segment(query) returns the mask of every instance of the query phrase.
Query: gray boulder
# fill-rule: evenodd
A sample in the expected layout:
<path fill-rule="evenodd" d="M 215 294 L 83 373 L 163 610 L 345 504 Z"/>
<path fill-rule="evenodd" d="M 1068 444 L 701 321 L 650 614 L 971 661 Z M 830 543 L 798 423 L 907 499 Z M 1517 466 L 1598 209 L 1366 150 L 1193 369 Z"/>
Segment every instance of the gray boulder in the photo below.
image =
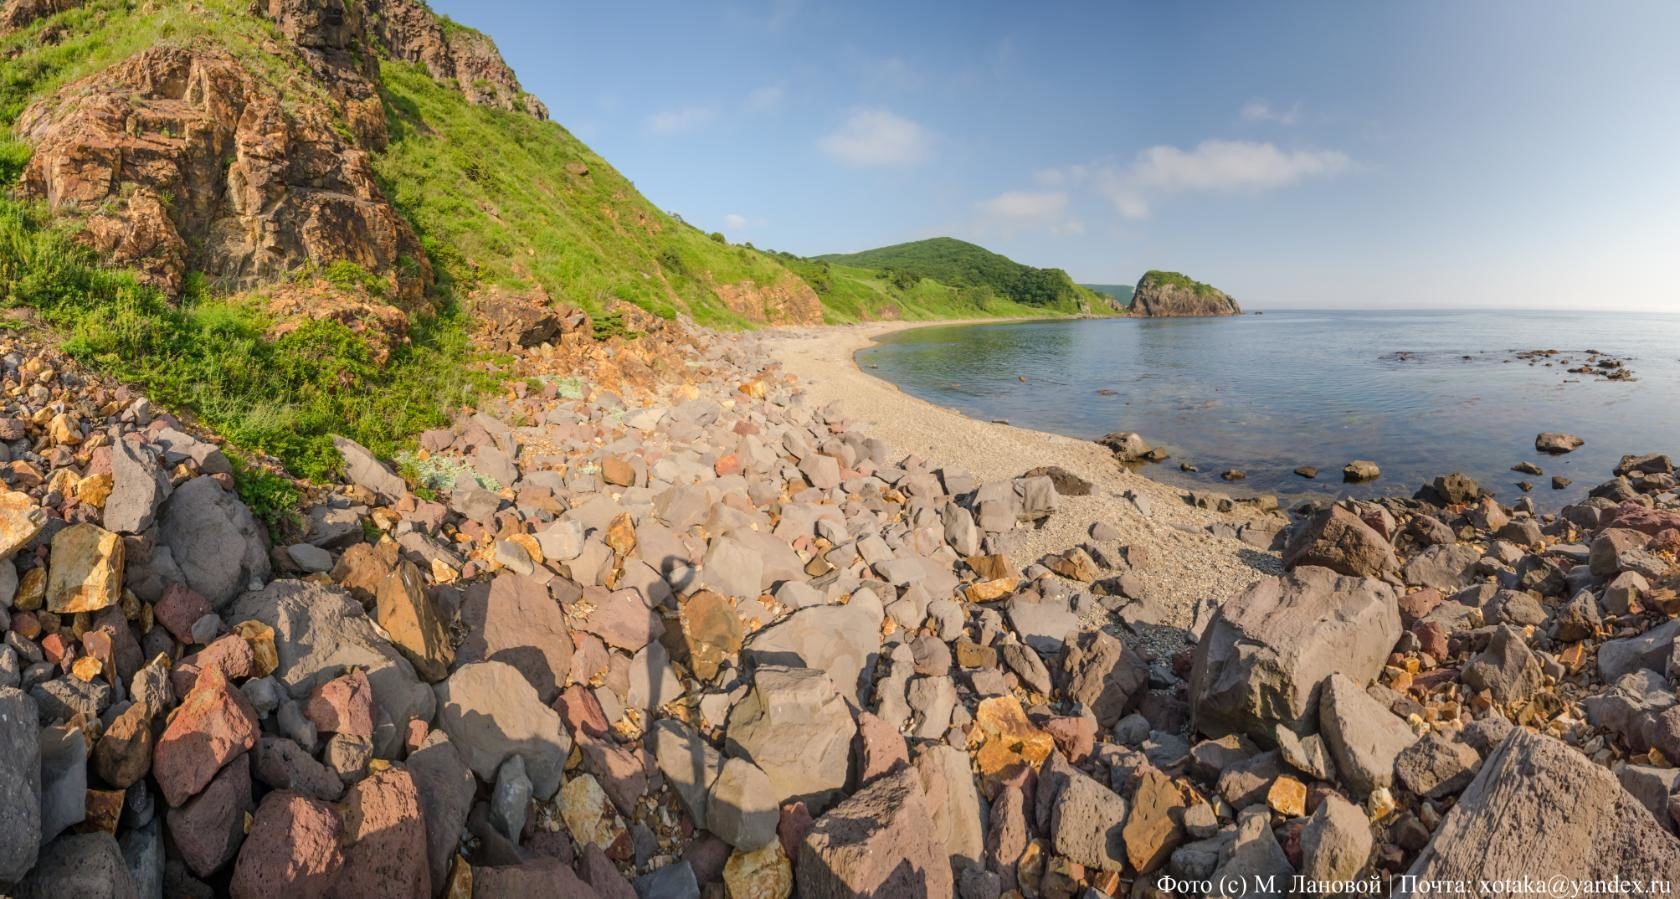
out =
<path fill-rule="evenodd" d="M 163 505 L 159 523 L 159 534 L 188 585 L 220 608 L 240 592 L 270 577 L 266 532 L 240 499 L 211 477 L 202 476 L 183 483 Z"/>
<path fill-rule="evenodd" d="M 756 670 L 751 691 L 730 712 L 726 735 L 726 753 L 750 760 L 764 770 L 774 784 L 779 805 L 794 799 L 804 800 L 814 813 L 826 808 L 848 781 L 851 744 L 857 729 L 846 704 L 827 674 L 819 670 L 770 666 Z"/>
<path fill-rule="evenodd" d="M 1359 794 L 1366 794 L 1379 787 L 1388 787 L 1393 783 L 1396 758 L 1417 740 L 1408 725 L 1366 693 L 1358 684 L 1341 674 L 1333 674 L 1327 679 L 1320 702 L 1320 727 L 1341 775 L 1346 783 Z"/>
<path fill-rule="evenodd" d="M 27 695 L 15 688 L 0 688 L 0 885 L 14 883 L 35 866 L 41 841 L 41 755 L 36 703 Z"/>
<path fill-rule="evenodd" d="M 521 754 L 536 797 L 546 801 L 560 788 L 564 764 L 572 746 L 559 715 L 543 703 L 520 671 L 500 661 L 483 661 L 462 666 L 436 687 L 440 726 L 471 769 L 485 782 L 494 783 L 501 764 L 510 755 Z"/>
<path fill-rule="evenodd" d="M 1317 708 L 1317 689 L 1329 674 L 1340 673 L 1362 684 L 1374 680 L 1402 631 L 1394 589 L 1381 581 L 1340 576 L 1326 569 L 1304 566 L 1283 577 L 1265 577 L 1218 609 L 1195 649 L 1189 691 L 1194 727 L 1211 737 L 1242 731 L 1260 741 L 1271 742 L 1273 726 L 1281 723 L 1299 731 L 1305 730 Z"/>
<path fill-rule="evenodd" d="M 1361 809 L 1338 794 L 1329 793 L 1313 813 L 1301 833 L 1302 874 L 1308 881 L 1327 882 L 1352 880 L 1362 871 L 1370 857 L 1374 842 L 1369 820 Z"/>
<path fill-rule="evenodd" d="M 137 899 L 138 894 L 117 840 L 103 831 L 84 834 L 67 834 L 43 847 L 40 860 L 28 877 L 19 884 L 16 894 L 17 899 L 60 899 L 73 896 L 77 899 Z"/>
<path fill-rule="evenodd" d="M 850 700 L 858 701 L 864 675 L 873 671 L 880 648 L 880 630 L 884 613 L 879 602 L 870 591 L 858 591 L 846 605 L 821 606 L 803 609 L 758 632 L 743 649 L 743 656 L 754 665 L 810 668 L 828 672 L 835 687 Z"/>
<path fill-rule="evenodd" d="M 333 443 L 343 459 L 345 475 L 355 484 L 366 489 L 387 502 L 396 502 L 409 492 L 403 480 L 388 470 L 371 451 L 351 439 L 334 434 Z"/>
<path fill-rule="evenodd" d="M 160 463 L 150 450 L 119 438 L 111 445 L 112 489 L 103 510 L 103 525 L 109 531 L 139 534 L 154 524 L 157 509 L 171 492 L 171 485 Z"/>
<path fill-rule="evenodd" d="M 1680 841 L 1663 829 L 1640 801 L 1620 786 L 1615 775 L 1557 739 L 1517 728 L 1486 760 L 1479 774 L 1461 795 L 1408 872 L 1415 880 L 1399 879 L 1395 896 L 1418 895 L 1415 884 L 1439 881 L 1544 880 L 1561 877 L 1577 881 L 1633 880 L 1671 883 L 1680 879 Z"/>

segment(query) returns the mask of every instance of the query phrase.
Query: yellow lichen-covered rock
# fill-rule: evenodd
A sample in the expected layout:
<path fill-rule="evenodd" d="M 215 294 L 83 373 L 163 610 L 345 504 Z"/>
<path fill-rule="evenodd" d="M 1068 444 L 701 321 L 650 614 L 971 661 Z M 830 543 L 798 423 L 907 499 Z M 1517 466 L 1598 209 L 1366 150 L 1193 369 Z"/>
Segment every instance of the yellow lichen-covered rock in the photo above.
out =
<path fill-rule="evenodd" d="M 75 486 L 75 495 L 78 500 L 96 508 L 103 508 L 114 487 L 114 479 L 110 473 L 100 473 L 81 479 Z"/>
<path fill-rule="evenodd" d="M 49 567 L 46 600 L 49 611 L 61 614 L 96 611 L 118 603 L 121 596 L 124 560 L 124 546 L 120 536 L 95 525 L 85 523 L 66 528 L 54 536 Z"/>
<path fill-rule="evenodd" d="M 9 558 L 39 535 L 46 522 L 46 514 L 28 494 L 14 491 L 0 492 L 0 559 Z"/>

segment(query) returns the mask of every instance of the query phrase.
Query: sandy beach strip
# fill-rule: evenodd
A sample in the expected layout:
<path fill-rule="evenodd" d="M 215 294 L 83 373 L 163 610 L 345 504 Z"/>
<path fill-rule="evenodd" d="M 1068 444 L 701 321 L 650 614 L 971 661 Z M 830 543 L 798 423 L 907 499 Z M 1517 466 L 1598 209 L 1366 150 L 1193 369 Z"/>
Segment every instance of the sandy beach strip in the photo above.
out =
<path fill-rule="evenodd" d="M 912 396 L 859 368 L 853 355 L 887 333 L 931 324 L 920 322 L 878 322 L 855 325 L 772 329 L 755 335 L 787 371 L 803 380 L 809 401 L 821 406 L 838 400 L 848 417 L 901 453 L 912 453 L 987 481 L 1013 478 L 1040 466 L 1059 466 L 1093 483 L 1091 496 L 1062 496 L 1062 509 L 1040 529 L 1015 532 L 1009 560 L 1022 568 L 1048 554 L 1089 542 L 1091 524 L 1104 521 L 1120 532 L 1122 545 L 1142 547 L 1147 562 L 1138 569 L 1147 585 L 1147 595 L 1162 606 L 1169 624 L 1188 626 L 1195 604 L 1205 597 L 1224 602 L 1261 575 L 1282 570 L 1278 557 L 1236 540 L 1207 533 L 1208 524 L 1239 524 L 1256 514 L 1243 505 L 1230 515 L 1193 507 L 1184 500 L 1184 489 L 1151 480 L 1116 463 L 1107 449 L 1090 441 L 971 418 Z M 1144 515 L 1126 493 L 1143 497 Z"/>

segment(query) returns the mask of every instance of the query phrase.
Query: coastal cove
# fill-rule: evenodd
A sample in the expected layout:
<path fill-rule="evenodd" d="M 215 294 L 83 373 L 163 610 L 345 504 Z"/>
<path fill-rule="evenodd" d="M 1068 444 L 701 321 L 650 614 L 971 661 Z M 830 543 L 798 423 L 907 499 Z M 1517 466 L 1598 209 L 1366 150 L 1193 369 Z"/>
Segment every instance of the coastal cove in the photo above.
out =
<path fill-rule="evenodd" d="M 1143 469 L 1150 478 L 1229 490 L 1369 497 L 1410 492 L 1440 474 L 1463 470 L 1509 503 L 1523 495 L 1519 481 L 1533 483 L 1532 497 L 1543 509 L 1578 500 L 1609 476 L 1621 454 L 1665 451 L 1680 444 L 1680 421 L 1671 404 L 1680 376 L 1680 316 L 1614 313 L 1385 311 L 1381 312 L 1280 311 L 1242 317 L 1009 322 L 918 327 L 887 334 L 857 354 L 858 366 L 913 396 L 970 416 L 1090 440 L 1113 431 L 1135 431 L 1172 452 L 1170 461 Z M 1533 440 L 1541 431 L 1565 431 L 1585 438 L 1585 446 L 1563 457 L 1536 453 Z M 1370 459 L 1382 467 L 1382 478 L 1363 484 L 1342 484 L 1340 468 L 1353 459 Z M 1624 381 L 1567 370 L 1608 358 L 1621 360 L 1633 375 Z M 1540 466 L 1543 477 L 1510 470 L 1524 460 Z M 1229 484 L 1219 476 L 1232 468 L 1246 472 L 1245 479 Z M 1316 481 L 1293 474 L 1298 465 L 1320 469 Z M 1528 351 L 1554 349 L 1558 355 L 1525 359 Z M 1554 474 L 1571 479 L 1566 489 L 1552 489 Z M 1185 461 L 1200 470 L 1180 472 Z"/>

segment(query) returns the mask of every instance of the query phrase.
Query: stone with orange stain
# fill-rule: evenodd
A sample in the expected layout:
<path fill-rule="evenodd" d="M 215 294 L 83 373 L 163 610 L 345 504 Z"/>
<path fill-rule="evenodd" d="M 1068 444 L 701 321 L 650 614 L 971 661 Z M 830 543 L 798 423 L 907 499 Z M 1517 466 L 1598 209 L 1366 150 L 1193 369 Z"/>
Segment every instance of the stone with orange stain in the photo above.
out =
<path fill-rule="evenodd" d="M 1022 766 L 1036 768 L 1055 749 L 1055 742 L 1050 734 L 1035 727 L 1026 716 L 1018 700 L 1010 695 L 984 699 L 976 708 L 970 742 L 978 769 L 983 777 L 997 777 Z"/>

